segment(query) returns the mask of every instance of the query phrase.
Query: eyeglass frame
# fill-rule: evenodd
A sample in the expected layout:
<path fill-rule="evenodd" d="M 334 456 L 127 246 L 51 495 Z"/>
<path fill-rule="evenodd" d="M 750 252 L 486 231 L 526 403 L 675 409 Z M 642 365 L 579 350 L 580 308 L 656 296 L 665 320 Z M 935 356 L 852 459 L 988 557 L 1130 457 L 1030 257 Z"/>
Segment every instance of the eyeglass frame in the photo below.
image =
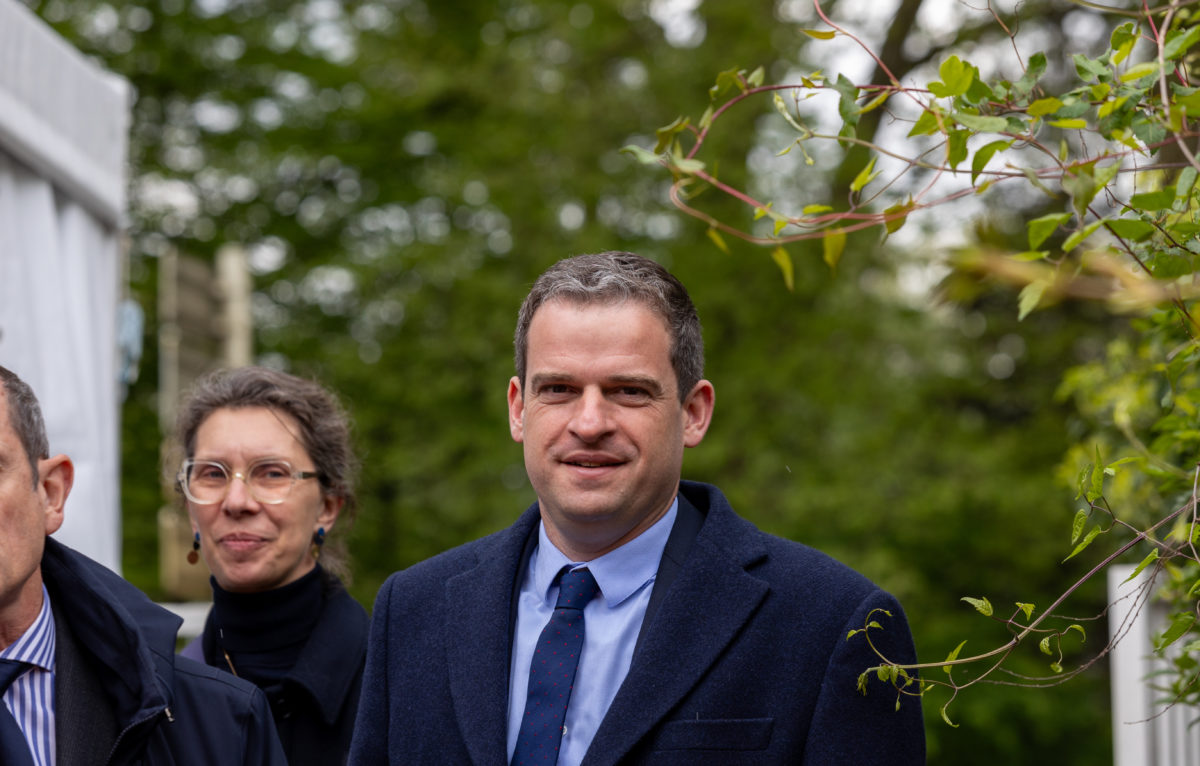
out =
<path fill-rule="evenodd" d="M 266 500 L 258 497 L 254 487 L 247 478 L 256 466 L 266 463 L 274 463 L 293 469 L 292 462 L 282 458 L 261 458 L 248 464 L 244 472 L 234 470 L 223 461 L 188 458 L 182 461 L 175 485 L 188 501 L 198 505 L 213 505 L 221 503 L 226 499 L 235 479 L 239 479 L 243 481 L 251 498 L 260 503 L 267 505 L 277 505 L 286 501 L 297 481 L 322 477 L 319 471 L 292 471 L 288 474 L 291 480 L 287 490 L 281 498 L 273 500 Z M 218 466 L 227 473 L 228 477 L 223 493 L 217 500 L 197 500 L 189 491 L 187 477 L 190 469 L 198 465 L 207 465 Z"/>

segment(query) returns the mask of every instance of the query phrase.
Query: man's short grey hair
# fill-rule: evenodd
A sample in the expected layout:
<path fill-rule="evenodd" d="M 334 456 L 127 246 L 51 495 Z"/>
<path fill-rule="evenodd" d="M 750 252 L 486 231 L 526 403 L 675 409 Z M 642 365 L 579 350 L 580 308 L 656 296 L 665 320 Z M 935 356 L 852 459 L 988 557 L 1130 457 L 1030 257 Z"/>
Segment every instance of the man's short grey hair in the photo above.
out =
<path fill-rule="evenodd" d="M 704 375 L 704 352 L 700 321 L 689 295 L 677 278 L 656 262 L 630 252 L 610 251 L 601 253 L 581 255 L 561 260 L 552 266 L 537 279 L 523 303 L 519 312 L 514 341 L 516 374 L 524 390 L 525 382 L 529 328 L 536 311 L 546 302 L 558 300 L 581 304 L 613 304 L 630 300 L 640 302 L 664 320 L 670 337 L 670 360 L 676 375 L 681 402 Z"/>
<path fill-rule="evenodd" d="M 49 458 L 49 444 L 43 417 L 37 398 L 30 386 L 13 372 L 0 365 L 0 381 L 3 385 L 8 413 L 8 417 L 24 450 L 31 469 L 31 473 L 35 488 L 39 479 L 38 460 Z"/>

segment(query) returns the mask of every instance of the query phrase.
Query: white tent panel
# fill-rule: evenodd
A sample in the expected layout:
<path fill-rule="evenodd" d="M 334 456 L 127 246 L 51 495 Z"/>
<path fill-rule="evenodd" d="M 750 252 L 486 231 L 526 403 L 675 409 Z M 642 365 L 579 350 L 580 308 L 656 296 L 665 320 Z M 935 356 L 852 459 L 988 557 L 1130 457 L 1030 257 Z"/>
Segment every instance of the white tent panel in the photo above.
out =
<path fill-rule="evenodd" d="M 16 0 L 0 0 L 0 363 L 14 370 L 32 386 L 41 401 L 53 452 L 70 454 L 76 469 L 74 488 L 67 503 L 65 524 L 56 537 L 119 572 L 120 557 L 119 466 L 119 378 L 116 336 L 118 304 L 121 296 L 121 227 L 124 208 L 129 89 L 126 82 L 96 68 Z"/>

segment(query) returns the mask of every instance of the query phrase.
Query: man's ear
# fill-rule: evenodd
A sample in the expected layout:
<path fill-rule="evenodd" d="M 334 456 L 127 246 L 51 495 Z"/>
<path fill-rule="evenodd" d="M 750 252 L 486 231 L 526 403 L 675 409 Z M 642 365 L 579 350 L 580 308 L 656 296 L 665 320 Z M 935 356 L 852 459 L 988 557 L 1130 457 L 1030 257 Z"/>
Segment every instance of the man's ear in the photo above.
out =
<path fill-rule="evenodd" d="M 696 383 L 682 403 L 683 415 L 683 425 L 684 447 L 696 447 L 703 439 L 710 424 L 715 404 L 715 389 L 710 381 L 702 379 Z"/>
<path fill-rule="evenodd" d="M 48 536 L 59 529 L 63 523 L 65 503 L 73 485 L 74 467 L 70 459 L 65 455 L 60 454 L 53 457 L 38 461 L 38 492 L 43 504 L 45 516 L 45 531 Z"/>
<path fill-rule="evenodd" d="M 523 442 L 523 412 L 524 408 L 523 397 L 520 380 L 515 376 L 510 379 L 507 395 L 511 437 L 518 443 Z"/>

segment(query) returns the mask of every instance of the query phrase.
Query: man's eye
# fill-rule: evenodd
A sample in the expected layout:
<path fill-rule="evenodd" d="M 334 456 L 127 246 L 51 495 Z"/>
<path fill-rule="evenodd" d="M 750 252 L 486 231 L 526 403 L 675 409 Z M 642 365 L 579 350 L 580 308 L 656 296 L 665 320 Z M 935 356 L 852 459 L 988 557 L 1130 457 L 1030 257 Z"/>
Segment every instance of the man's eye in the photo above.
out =
<path fill-rule="evenodd" d="M 543 386 L 540 390 L 541 395 L 554 397 L 566 395 L 570 392 L 570 388 L 564 384 L 552 384 Z"/>
<path fill-rule="evenodd" d="M 649 398 L 650 394 L 646 389 L 638 387 L 628 386 L 619 388 L 616 392 L 617 396 L 624 400 L 629 400 L 640 401 Z"/>

